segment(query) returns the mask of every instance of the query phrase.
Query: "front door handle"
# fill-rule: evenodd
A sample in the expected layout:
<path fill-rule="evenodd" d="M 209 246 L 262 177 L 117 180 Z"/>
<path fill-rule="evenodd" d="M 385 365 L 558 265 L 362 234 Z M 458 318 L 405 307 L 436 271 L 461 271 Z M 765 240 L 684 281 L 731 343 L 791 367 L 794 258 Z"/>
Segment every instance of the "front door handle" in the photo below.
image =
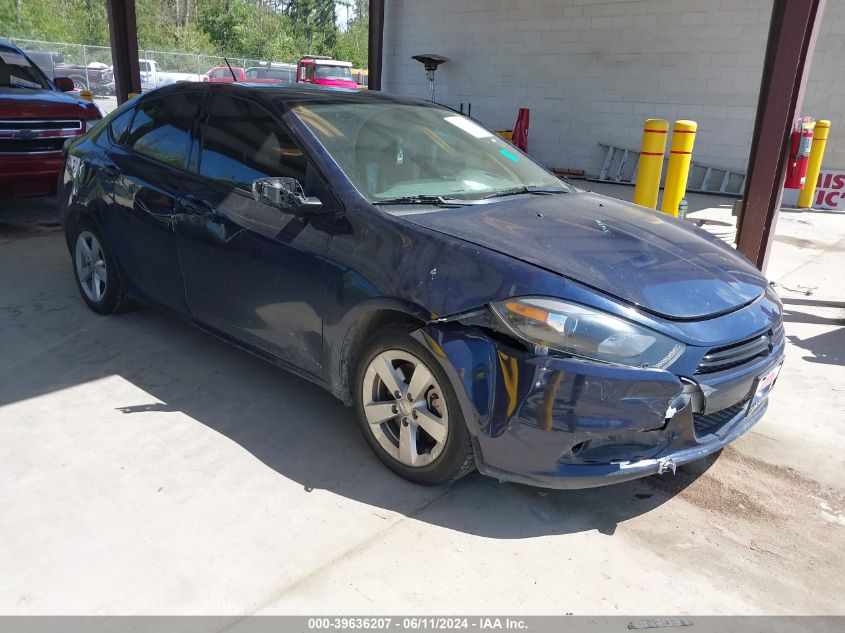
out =
<path fill-rule="evenodd" d="M 113 182 L 117 180 L 119 176 L 119 172 L 115 169 L 107 166 L 102 166 L 101 170 L 103 178 L 108 181 Z"/>
<path fill-rule="evenodd" d="M 201 197 L 193 194 L 187 194 L 181 198 L 181 203 L 190 210 L 202 216 L 215 216 L 219 214 L 218 210 L 212 203 Z"/>

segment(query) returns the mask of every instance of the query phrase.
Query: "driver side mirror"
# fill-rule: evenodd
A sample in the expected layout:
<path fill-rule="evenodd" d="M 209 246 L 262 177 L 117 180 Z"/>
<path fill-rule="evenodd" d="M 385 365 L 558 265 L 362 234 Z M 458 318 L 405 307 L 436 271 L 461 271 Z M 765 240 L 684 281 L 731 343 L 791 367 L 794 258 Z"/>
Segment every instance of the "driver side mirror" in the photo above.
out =
<path fill-rule="evenodd" d="M 54 77 L 53 82 L 58 89 L 63 92 L 69 92 L 74 90 L 75 88 L 73 80 L 67 77 Z"/>
<path fill-rule="evenodd" d="M 295 178 L 285 177 L 272 177 L 255 180 L 252 188 L 255 199 L 298 216 L 304 216 L 316 212 L 323 206 L 319 198 L 305 196 L 302 185 Z"/>

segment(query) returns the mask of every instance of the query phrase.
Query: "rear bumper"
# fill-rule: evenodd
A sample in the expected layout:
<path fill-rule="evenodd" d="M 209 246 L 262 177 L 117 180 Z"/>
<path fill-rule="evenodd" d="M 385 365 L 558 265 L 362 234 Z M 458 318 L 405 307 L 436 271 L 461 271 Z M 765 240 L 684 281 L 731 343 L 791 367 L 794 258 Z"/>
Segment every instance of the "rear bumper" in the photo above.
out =
<path fill-rule="evenodd" d="M 53 195 L 56 191 L 57 181 L 62 165 L 62 155 L 60 151 L 31 154 L 0 154 L 0 197 L 36 196 Z"/>
<path fill-rule="evenodd" d="M 783 341 L 765 358 L 735 370 L 684 381 L 666 370 L 621 367 L 569 358 L 533 355 L 488 337 L 483 330 L 454 324 L 430 325 L 416 335 L 427 344 L 453 382 L 474 443 L 476 462 L 481 473 L 498 479 L 561 489 L 596 487 L 675 470 L 677 466 L 706 457 L 739 437 L 760 420 L 768 406 L 765 399 L 749 407 L 759 378 L 783 361 Z"/>

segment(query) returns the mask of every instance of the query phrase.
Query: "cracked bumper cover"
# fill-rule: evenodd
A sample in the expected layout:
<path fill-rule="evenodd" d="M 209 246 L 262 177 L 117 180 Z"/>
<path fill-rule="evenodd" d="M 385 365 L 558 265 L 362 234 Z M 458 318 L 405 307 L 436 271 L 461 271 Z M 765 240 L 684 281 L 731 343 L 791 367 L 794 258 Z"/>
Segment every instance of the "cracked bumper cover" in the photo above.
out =
<path fill-rule="evenodd" d="M 749 414 L 746 408 L 715 432 L 700 438 L 694 433 L 694 407 L 698 401 L 676 375 L 664 370 L 621 367 L 569 358 L 535 355 L 490 338 L 483 330 L 452 324 L 436 324 L 418 331 L 415 336 L 431 350 L 452 380 L 474 443 L 477 466 L 481 473 L 499 479 L 552 488 L 585 488 L 606 485 L 667 471 L 715 452 L 747 431 L 763 416 L 767 405 L 765 400 Z M 713 384 L 697 385 L 721 406 L 731 406 L 749 396 L 760 373 L 782 361 L 781 348 L 764 361 Z M 735 401 L 725 403 L 726 394 Z M 707 405 L 706 413 L 717 410 Z"/>

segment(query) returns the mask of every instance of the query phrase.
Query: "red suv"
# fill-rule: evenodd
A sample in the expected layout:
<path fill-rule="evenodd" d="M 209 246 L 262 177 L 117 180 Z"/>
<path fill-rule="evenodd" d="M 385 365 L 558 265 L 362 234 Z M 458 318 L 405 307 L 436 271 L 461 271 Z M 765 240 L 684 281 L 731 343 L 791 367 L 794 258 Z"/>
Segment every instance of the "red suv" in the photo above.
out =
<path fill-rule="evenodd" d="M 73 81 L 62 76 L 50 81 L 28 56 L 11 44 L 0 42 L 0 197 L 54 195 L 62 161 L 62 148 L 66 139 L 82 135 L 95 120 L 101 119 L 101 113 L 96 105 L 66 92 L 73 90 Z"/>

